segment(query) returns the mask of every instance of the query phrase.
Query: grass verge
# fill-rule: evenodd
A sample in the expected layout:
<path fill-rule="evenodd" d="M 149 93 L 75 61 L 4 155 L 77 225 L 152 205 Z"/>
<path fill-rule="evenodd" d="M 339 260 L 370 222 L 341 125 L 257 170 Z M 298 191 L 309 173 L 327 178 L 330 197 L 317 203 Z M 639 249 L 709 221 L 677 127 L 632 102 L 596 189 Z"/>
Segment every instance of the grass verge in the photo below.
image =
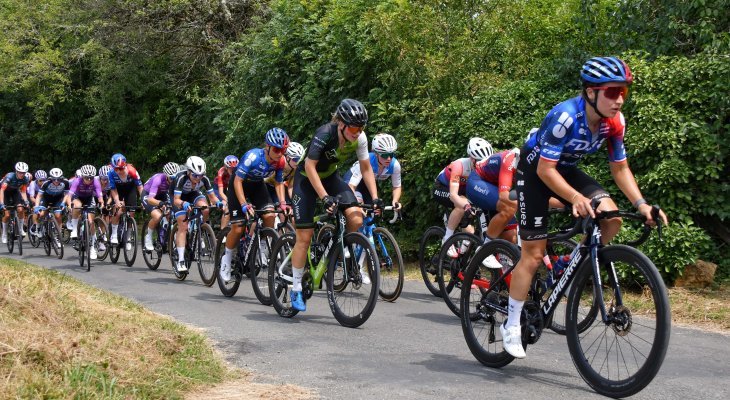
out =
<path fill-rule="evenodd" d="M 247 382 L 248 372 L 231 371 L 215 351 L 204 334 L 152 312 L 129 300 L 94 288 L 59 273 L 10 259 L 0 259 L 0 381 L 0 399 L 13 398 L 97 398 L 112 399 L 145 398 L 152 399 L 219 398 L 222 390 L 226 398 L 268 398 L 272 387 Z M 284 385 L 284 393 L 289 392 L 288 398 L 307 398 L 312 394 L 303 389 Z"/>

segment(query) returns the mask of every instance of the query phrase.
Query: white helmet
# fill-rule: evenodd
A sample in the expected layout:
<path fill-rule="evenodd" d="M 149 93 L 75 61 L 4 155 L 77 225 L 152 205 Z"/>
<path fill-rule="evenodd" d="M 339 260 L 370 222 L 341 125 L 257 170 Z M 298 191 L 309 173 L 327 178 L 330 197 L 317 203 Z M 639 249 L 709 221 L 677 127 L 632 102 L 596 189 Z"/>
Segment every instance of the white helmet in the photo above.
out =
<path fill-rule="evenodd" d="M 489 157 L 493 154 L 493 150 L 491 144 L 487 141 L 481 138 L 475 137 L 476 138 L 471 138 L 468 144 L 467 151 L 468 155 L 473 158 L 477 161 L 483 160 Z"/>
<path fill-rule="evenodd" d="M 100 178 L 104 178 L 108 179 L 108 174 L 112 169 L 113 168 L 109 165 L 107 164 L 105 165 L 100 167 L 99 170 L 99 174 Z"/>
<path fill-rule="evenodd" d="M 59 168 L 52 168 L 49 173 L 50 177 L 53 178 L 62 178 L 63 174 L 63 171 Z"/>
<path fill-rule="evenodd" d="M 28 172 L 29 168 L 27 164 L 24 162 L 17 162 L 15 165 L 15 171 L 24 173 Z"/>
<path fill-rule="evenodd" d="M 83 175 L 81 175 L 81 170 L 79 169 L 77 169 L 75 173 L 75 177 L 79 178 Z"/>
<path fill-rule="evenodd" d="M 304 156 L 305 150 L 304 148 L 300 143 L 296 142 L 290 142 L 286 151 L 286 156 L 293 159 L 299 160 Z"/>
<path fill-rule="evenodd" d="M 179 166 L 177 163 L 173 162 L 167 162 L 163 167 L 163 171 L 167 176 L 172 178 L 174 176 L 179 172 Z"/>
<path fill-rule="evenodd" d="M 397 143 L 395 139 L 392 135 L 384 133 L 379 134 L 375 135 L 372 141 L 372 150 L 377 153 L 394 153 L 397 148 Z"/>
<path fill-rule="evenodd" d="M 95 177 L 97 172 L 96 168 L 92 165 L 85 165 L 81 167 L 80 172 L 82 177 Z"/>
<path fill-rule="evenodd" d="M 187 170 L 195 174 L 201 175 L 206 173 L 206 165 L 205 161 L 201 158 L 197 156 L 191 156 L 187 159 L 186 164 Z"/>

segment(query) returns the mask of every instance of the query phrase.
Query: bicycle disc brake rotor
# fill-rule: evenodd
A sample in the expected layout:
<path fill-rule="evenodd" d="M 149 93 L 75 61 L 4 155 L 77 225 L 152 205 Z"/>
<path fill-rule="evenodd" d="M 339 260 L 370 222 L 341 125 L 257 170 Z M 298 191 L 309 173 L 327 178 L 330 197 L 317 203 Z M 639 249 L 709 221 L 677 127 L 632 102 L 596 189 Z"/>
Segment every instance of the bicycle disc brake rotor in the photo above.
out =
<path fill-rule="evenodd" d="M 612 308 L 610 315 L 611 326 L 618 336 L 627 336 L 631 330 L 632 324 L 632 318 L 631 311 L 626 307 L 621 305 Z"/>

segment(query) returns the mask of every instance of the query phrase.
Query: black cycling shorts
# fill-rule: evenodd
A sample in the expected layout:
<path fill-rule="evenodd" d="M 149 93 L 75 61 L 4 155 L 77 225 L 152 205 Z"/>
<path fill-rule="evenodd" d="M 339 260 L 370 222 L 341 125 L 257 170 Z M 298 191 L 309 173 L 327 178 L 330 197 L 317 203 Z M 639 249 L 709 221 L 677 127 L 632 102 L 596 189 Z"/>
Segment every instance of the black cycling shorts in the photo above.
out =
<path fill-rule="evenodd" d="M 313 221 L 315 210 L 316 200 L 319 198 L 317 194 L 308 178 L 297 171 L 295 174 L 292 201 L 296 225 L 296 229 L 310 229 L 314 227 Z M 321 179 L 322 184 L 326 192 L 331 196 L 337 196 L 339 201 L 345 203 L 353 203 L 356 201 L 354 193 L 348 184 L 343 181 L 339 174 L 335 173 L 327 177 Z"/>
<path fill-rule="evenodd" d="M 516 188 L 518 200 L 518 221 L 520 238 L 525 241 L 546 239 L 548 230 L 549 218 L 548 210 L 550 197 L 555 197 L 567 205 L 572 204 L 558 196 L 537 176 L 537 163 L 531 167 L 523 157 L 518 164 L 516 182 Z M 576 167 L 558 168 L 558 171 L 568 184 L 577 190 L 584 196 L 590 199 L 610 198 L 608 192 L 594 179 Z"/>
<path fill-rule="evenodd" d="M 147 200 L 149 196 L 148 192 L 145 190 L 143 190 L 142 195 L 142 205 L 147 213 L 151 213 L 156 207 L 149 204 Z M 158 192 L 154 198 L 159 201 L 168 202 L 169 200 L 169 195 L 167 191 L 162 192 Z"/>
<path fill-rule="evenodd" d="M 5 203 L 4 203 L 7 208 L 13 207 L 17 205 L 24 204 L 22 197 L 19 190 L 7 188 L 4 193 L 4 199 Z"/>
<path fill-rule="evenodd" d="M 266 187 L 267 185 L 262 181 L 242 181 L 244 195 L 247 202 L 253 205 L 254 209 L 258 210 L 269 209 L 273 209 L 273 202 Z M 235 194 L 233 180 L 236 176 L 233 175 L 226 191 L 226 195 L 228 199 L 228 209 L 230 213 L 231 221 L 239 221 L 243 220 L 247 217 L 242 211 L 240 202 Z"/>
<path fill-rule="evenodd" d="M 454 209 L 454 205 L 450 198 L 449 188 L 438 181 L 435 181 L 433 190 L 432 195 L 435 201 L 440 204 L 450 209 Z"/>
<path fill-rule="evenodd" d="M 138 192 L 136 186 L 118 186 L 117 191 L 120 201 L 124 202 L 125 206 L 132 207 L 137 207 L 137 198 Z"/>

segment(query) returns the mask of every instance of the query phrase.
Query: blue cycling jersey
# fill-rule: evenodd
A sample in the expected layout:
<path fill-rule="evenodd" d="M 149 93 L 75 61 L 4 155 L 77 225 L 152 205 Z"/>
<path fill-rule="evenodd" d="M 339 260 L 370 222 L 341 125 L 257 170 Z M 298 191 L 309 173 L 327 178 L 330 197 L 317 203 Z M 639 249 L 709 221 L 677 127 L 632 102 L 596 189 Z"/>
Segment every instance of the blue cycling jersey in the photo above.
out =
<path fill-rule="evenodd" d="M 612 118 L 602 118 L 598 131 L 594 133 L 589 130 L 586 119 L 585 100 L 579 96 L 563 102 L 554 107 L 547 115 L 538 131 L 527 140 L 522 153 L 526 159 L 528 165 L 536 165 L 538 157 L 551 161 L 556 161 L 559 167 L 574 167 L 585 155 L 595 153 L 606 140 L 608 140 L 608 157 L 611 162 L 620 162 L 626 159 L 623 139 L 625 130 L 625 123 L 623 115 L 620 111 Z"/>
<path fill-rule="evenodd" d="M 237 167 L 235 171 L 236 176 L 248 182 L 257 182 L 262 181 L 271 175 L 275 173 L 275 180 L 280 183 L 283 182 L 283 170 L 286 162 L 285 157 L 281 157 L 273 166 L 266 159 L 265 150 L 261 148 L 256 148 L 248 151 L 240 159 Z"/>
<path fill-rule="evenodd" d="M 370 151 L 369 156 L 370 162 L 376 181 L 383 181 L 390 178 L 392 181 L 392 186 L 395 188 L 401 186 L 401 168 L 400 164 L 395 157 L 392 158 L 389 165 L 381 170 L 378 161 L 376 153 Z M 360 168 L 360 162 L 356 161 L 348 172 L 344 175 L 343 180 L 347 183 L 355 187 L 359 185 L 362 179 L 362 174 Z"/>

